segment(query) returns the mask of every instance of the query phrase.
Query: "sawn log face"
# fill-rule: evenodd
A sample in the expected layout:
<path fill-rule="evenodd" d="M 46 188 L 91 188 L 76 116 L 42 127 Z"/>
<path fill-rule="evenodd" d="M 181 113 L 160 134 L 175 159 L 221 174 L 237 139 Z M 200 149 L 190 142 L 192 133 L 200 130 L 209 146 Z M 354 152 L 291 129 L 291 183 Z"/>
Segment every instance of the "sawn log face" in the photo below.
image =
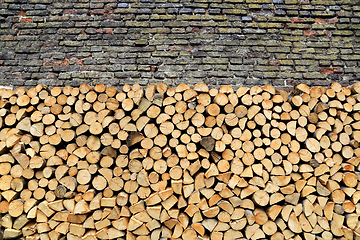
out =
<path fill-rule="evenodd" d="M 149 240 L 167 238 L 191 240 L 280 239 L 360 239 L 360 148 L 360 82 L 346 88 L 335 82 L 328 88 L 297 85 L 291 93 L 269 86 L 234 89 L 228 86 L 210 90 L 204 82 L 191 87 L 183 83 L 173 88 L 161 82 L 142 89 L 139 84 L 125 86 L 120 90 L 99 84 L 94 87 L 84 84 L 77 88 L 67 87 L 50 89 L 43 85 L 30 89 L 0 90 L 0 210 L 2 237 L 6 239 L 116 239 Z"/>

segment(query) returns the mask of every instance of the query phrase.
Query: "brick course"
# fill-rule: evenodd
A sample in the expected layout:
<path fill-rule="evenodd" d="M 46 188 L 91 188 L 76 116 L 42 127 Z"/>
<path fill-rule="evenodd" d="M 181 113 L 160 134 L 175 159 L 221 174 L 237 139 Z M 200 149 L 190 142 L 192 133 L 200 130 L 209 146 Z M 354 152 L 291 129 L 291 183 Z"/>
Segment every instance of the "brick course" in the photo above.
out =
<path fill-rule="evenodd" d="M 103 83 L 118 86 L 135 83 L 144 84 L 163 82 L 170 84 L 205 82 L 214 85 L 244 85 L 248 86 L 270 84 L 280 87 L 288 87 L 300 82 L 304 82 L 310 85 L 327 85 L 335 80 L 347 86 L 360 78 L 360 0 L 180 0 L 74 0 L 67 2 L 51 0 L 3 0 L 0 4 L 0 84 L 31 87 L 39 83 L 56 86 Z"/>

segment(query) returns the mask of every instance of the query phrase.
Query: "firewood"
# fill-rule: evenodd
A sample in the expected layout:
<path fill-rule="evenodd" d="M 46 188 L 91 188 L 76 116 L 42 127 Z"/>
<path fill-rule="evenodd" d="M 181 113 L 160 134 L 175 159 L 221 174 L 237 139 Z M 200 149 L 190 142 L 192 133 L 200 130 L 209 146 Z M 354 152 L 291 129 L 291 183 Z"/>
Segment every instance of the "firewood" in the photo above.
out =
<path fill-rule="evenodd" d="M 238 238 L 305 239 L 344 237 L 350 238 L 357 233 L 358 213 L 355 206 L 360 200 L 358 188 L 359 140 L 360 100 L 357 83 L 347 88 L 333 82 L 328 89 L 321 87 L 310 88 L 304 84 L 298 84 L 290 94 L 270 86 L 234 89 L 228 86 L 210 90 L 203 82 L 192 87 L 182 84 L 173 88 L 162 83 L 149 85 L 145 90 L 138 84 L 124 86 L 121 93 L 113 87 L 106 88 L 102 83 L 93 88 L 86 84 L 76 88 L 69 87 L 48 89 L 43 84 L 31 89 L 19 88 L 14 91 L 0 90 L 0 190 L 0 213 L 4 215 L 2 222 L 6 234 L 15 238 L 24 237 L 59 239 L 65 236 L 70 239 L 119 238 L 125 236 L 129 238 L 217 238 L 234 239 Z"/>
<path fill-rule="evenodd" d="M 24 206 L 22 201 L 20 200 L 14 200 L 10 202 L 9 206 L 8 211 L 10 215 L 10 216 L 15 217 L 19 217 L 23 212 L 23 210 Z"/>

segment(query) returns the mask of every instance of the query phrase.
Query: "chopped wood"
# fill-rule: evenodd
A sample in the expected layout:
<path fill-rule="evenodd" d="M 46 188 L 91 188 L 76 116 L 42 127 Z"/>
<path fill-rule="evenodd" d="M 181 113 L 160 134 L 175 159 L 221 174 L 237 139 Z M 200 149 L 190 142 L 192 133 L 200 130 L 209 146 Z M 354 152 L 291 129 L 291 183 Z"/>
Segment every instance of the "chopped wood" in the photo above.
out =
<path fill-rule="evenodd" d="M 222 86 L 218 89 L 211 89 L 203 82 L 191 87 L 185 83 L 174 87 L 160 82 L 143 88 L 138 84 L 126 85 L 120 90 L 99 83 L 93 87 L 83 83 L 80 87 L 47 88 L 43 84 L 28 90 L 22 87 L 15 90 L 0 90 L 0 200 L 1 236 L 5 239 L 137 239 L 142 240 L 166 238 L 177 239 L 312 239 L 358 239 L 360 235 L 359 217 L 360 191 L 360 83 L 346 87 L 334 82 L 330 87 L 309 87 L 301 82 L 289 94 L 270 85 L 234 89 L 230 86 Z"/>

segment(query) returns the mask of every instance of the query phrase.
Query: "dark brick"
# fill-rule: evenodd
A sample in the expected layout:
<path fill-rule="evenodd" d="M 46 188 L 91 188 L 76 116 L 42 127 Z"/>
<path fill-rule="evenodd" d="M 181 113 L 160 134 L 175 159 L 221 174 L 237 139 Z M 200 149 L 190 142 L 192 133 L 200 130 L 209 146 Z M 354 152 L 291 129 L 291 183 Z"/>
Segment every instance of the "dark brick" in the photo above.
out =
<path fill-rule="evenodd" d="M 241 19 L 242 21 L 247 22 L 251 22 L 252 21 L 252 17 L 247 16 L 243 16 Z"/>
<path fill-rule="evenodd" d="M 194 13 L 197 14 L 205 14 L 206 12 L 206 10 L 205 9 L 197 8 L 195 10 L 194 8 Z"/>
<path fill-rule="evenodd" d="M 191 0 L 187 1 L 149 0 L 104 1 L 100 0 L 61 1 L 47 0 L 4 0 L 0 5 L 0 48 L 0 79 L 20 79 L 15 84 L 30 86 L 40 81 L 47 84 L 56 85 L 70 84 L 74 86 L 84 82 L 92 83 L 97 80 L 109 84 L 141 83 L 145 84 L 156 79 L 173 83 L 188 81 L 192 83 L 202 81 L 215 84 L 228 84 L 235 85 L 240 82 L 249 86 L 271 83 L 282 85 L 287 79 L 325 85 L 332 81 L 340 81 L 349 82 L 360 75 L 357 70 L 360 60 L 360 7 L 349 0 Z"/>
<path fill-rule="evenodd" d="M 221 10 L 219 9 L 209 9 L 208 12 L 209 14 L 213 14 L 216 15 L 220 14 Z"/>
<path fill-rule="evenodd" d="M 192 9 L 188 8 L 183 8 L 181 9 L 180 9 L 179 13 L 182 14 L 192 14 Z"/>
<path fill-rule="evenodd" d="M 36 10 L 32 11 L 27 11 L 26 14 L 28 16 L 45 16 L 49 14 L 49 11 L 47 10 Z"/>
<path fill-rule="evenodd" d="M 168 14 L 175 14 L 179 13 L 179 9 L 177 8 L 170 8 L 168 9 L 167 10 Z"/>
<path fill-rule="evenodd" d="M 286 13 L 284 10 L 280 9 L 277 9 L 274 11 L 275 15 L 283 16 L 287 14 Z"/>
<path fill-rule="evenodd" d="M 127 3 L 118 3 L 117 7 L 122 8 L 128 8 L 129 6 L 129 4 Z"/>

